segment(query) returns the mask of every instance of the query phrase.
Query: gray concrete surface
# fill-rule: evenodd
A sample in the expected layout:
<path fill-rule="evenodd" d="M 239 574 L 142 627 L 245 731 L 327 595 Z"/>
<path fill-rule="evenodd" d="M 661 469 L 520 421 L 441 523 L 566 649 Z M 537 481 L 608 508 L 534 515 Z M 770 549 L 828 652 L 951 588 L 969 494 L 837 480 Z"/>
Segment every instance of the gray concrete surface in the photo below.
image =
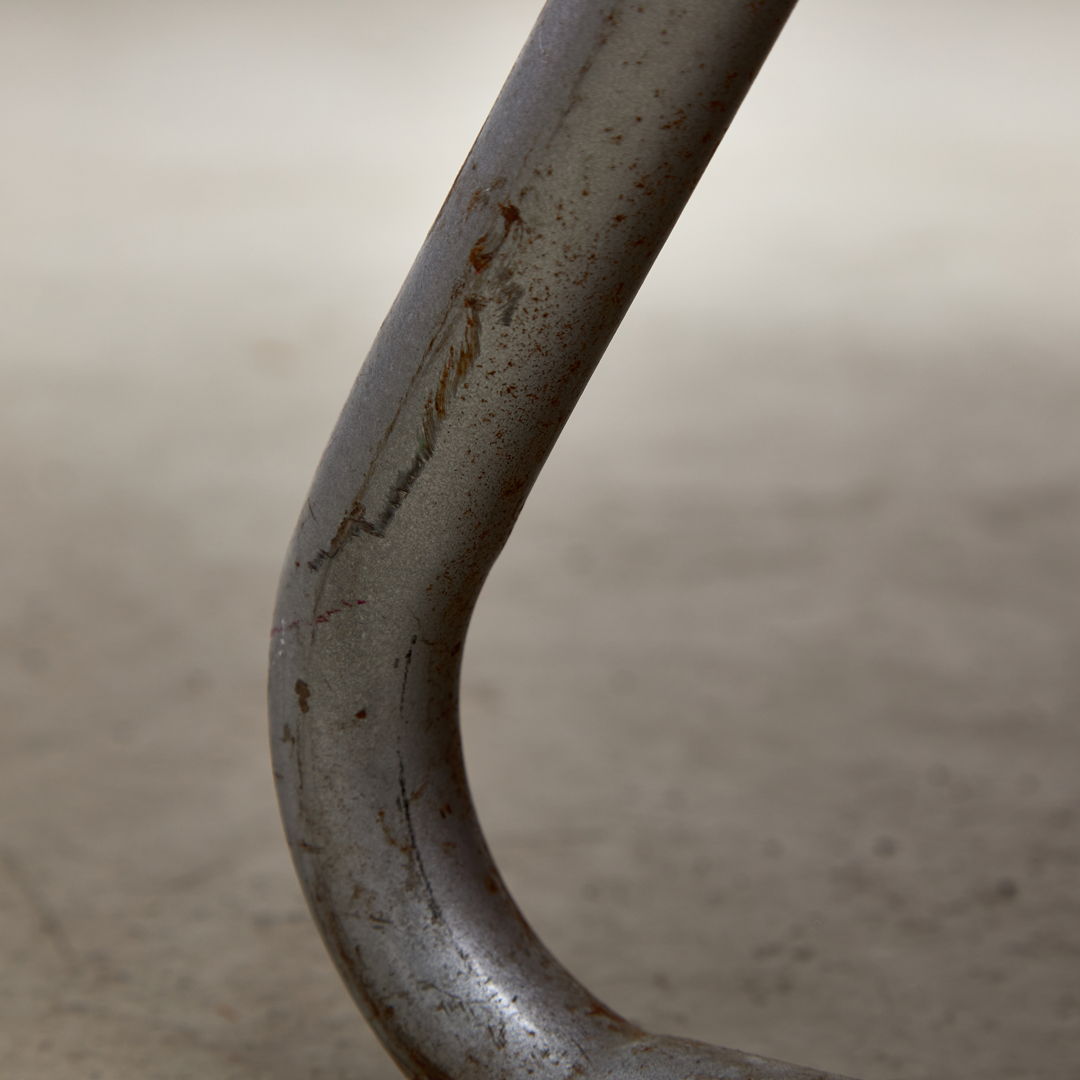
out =
<path fill-rule="evenodd" d="M 1078 311 L 1078 7 L 1066 2 L 872 5 L 854 0 L 805 0 L 573 420 L 490 582 L 467 650 L 465 735 L 477 800 L 510 886 L 553 949 L 607 1002 L 645 1025 L 880 1080 L 1080 1078 L 1080 611 L 1080 315 Z M 534 4 L 80 0 L 0 1 L 0 288 L 3 648 L 0 652 L 0 1075 L 20 1080 L 383 1079 L 395 1075 L 339 985 L 303 909 L 276 818 L 264 734 L 263 671 L 277 566 L 313 467 L 351 378 L 529 24 Z"/>

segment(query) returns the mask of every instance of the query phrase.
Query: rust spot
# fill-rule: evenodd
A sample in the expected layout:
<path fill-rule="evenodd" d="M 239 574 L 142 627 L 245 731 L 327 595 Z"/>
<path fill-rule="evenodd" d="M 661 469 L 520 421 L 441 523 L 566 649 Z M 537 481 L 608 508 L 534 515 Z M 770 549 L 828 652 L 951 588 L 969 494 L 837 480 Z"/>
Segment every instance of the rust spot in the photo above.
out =
<path fill-rule="evenodd" d="M 594 997 L 591 1005 L 586 1011 L 586 1015 L 590 1016 L 601 1017 L 608 1021 L 607 1026 L 610 1031 L 639 1036 L 644 1035 L 643 1031 L 634 1024 L 626 1020 Z"/>
<path fill-rule="evenodd" d="M 499 209 L 504 221 L 504 235 L 509 232 L 510 228 L 514 225 L 522 221 L 521 215 L 519 209 L 513 204 L 508 202 L 499 204 Z"/>
<path fill-rule="evenodd" d="M 406 842 L 401 841 L 394 833 L 387 819 L 386 810 L 379 810 L 376 816 L 385 838 L 388 845 L 400 851 L 406 855 L 410 855 L 414 849 L 412 845 Z"/>
<path fill-rule="evenodd" d="M 674 116 L 668 123 L 661 125 L 661 130 L 677 129 L 683 127 L 687 120 L 687 112 L 681 107 L 676 109 Z"/>
<path fill-rule="evenodd" d="M 476 188 L 472 194 L 466 206 L 466 216 L 470 215 L 477 207 L 481 202 L 485 201 L 485 193 L 483 188 Z"/>
<path fill-rule="evenodd" d="M 595 999 L 587 1011 L 587 1015 L 594 1016 L 603 1016 L 609 1019 L 618 1020 L 622 1019 L 608 1007 Z"/>
<path fill-rule="evenodd" d="M 475 272 L 480 273 L 487 269 L 493 258 L 493 254 L 484 250 L 484 246 L 488 238 L 487 234 L 483 234 L 475 243 L 469 254 L 469 260 Z"/>
<path fill-rule="evenodd" d="M 355 713 L 354 717 L 359 720 L 366 719 L 368 715 L 366 709 L 361 709 Z"/>
<path fill-rule="evenodd" d="M 295 683 L 294 688 L 298 701 L 300 711 L 305 714 L 309 712 L 310 689 L 307 683 L 301 679 L 297 679 Z"/>
<path fill-rule="evenodd" d="M 448 398 L 453 394 L 460 379 L 466 375 L 479 352 L 480 344 L 480 322 L 478 313 L 483 303 L 477 296 L 466 296 L 463 301 L 465 312 L 465 324 L 463 337 L 458 346 L 450 346 L 447 361 L 441 373 L 439 382 L 428 410 L 434 409 L 434 416 L 426 417 L 433 434 L 437 421 L 445 417 Z"/>

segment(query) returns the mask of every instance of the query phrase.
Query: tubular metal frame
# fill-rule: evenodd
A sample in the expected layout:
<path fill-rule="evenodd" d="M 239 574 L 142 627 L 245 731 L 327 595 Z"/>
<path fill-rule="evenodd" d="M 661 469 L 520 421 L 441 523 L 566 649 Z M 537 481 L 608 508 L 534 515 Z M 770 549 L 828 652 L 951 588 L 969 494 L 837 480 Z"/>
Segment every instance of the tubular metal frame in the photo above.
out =
<path fill-rule="evenodd" d="M 476 597 L 553 443 L 787 17 L 795 0 L 685 0 L 680 4 L 549 0 L 531 34 L 373 345 L 322 460 L 285 564 L 272 633 L 270 696 L 274 768 L 288 840 L 309 904 L 329 950 L 365 1016 L 407 1076 L 446 1080 L 590 1077 L 809 1080 L 825 1074 L 695 1042 L 648 1035 L 595 999 L 546 951 L 503 886 L 476 819 L 465 776 L 458 726 L 458 686 L 463 644 Z"/>

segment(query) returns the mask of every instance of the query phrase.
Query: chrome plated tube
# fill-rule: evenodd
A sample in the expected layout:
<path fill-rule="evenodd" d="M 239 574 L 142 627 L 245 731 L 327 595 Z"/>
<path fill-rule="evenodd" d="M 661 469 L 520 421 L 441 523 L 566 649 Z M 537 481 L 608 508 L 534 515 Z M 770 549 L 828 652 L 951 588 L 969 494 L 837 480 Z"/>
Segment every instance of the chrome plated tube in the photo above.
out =
<path fill-rule="evenodd" d="M 467 788 L 458 728 L 458 681 L 464 638 L 478 592 L 561 428 L 781 28 L 795 0 L 686 0 L 682 4 L 551 0 L 544 10 L 460 173 L 365 362 L 317 473 L 284 569 L 272 635 L 270 694 L 274 766 L 286 830 L 301 882 L 328 948 L 365 1015 L 407 1076 L 436 1078 L 613 1077 L 821 1077 L 820 1073 L 695 1043 L 647 1035 L 595 999 L 545 950 L 508 894 L 485 844 Z"/>

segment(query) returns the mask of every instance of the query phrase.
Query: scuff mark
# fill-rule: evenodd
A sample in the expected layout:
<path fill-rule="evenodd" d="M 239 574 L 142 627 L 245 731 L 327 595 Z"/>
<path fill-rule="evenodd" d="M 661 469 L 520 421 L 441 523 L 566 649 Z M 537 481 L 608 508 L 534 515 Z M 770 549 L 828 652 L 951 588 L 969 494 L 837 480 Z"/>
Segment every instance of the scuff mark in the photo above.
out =
<path fill-rule="evenodd" d="M 412 856 L 426 891 L 433 922 L 441 922 L 443 918 L 442 913 L 418 846 L 412 816 L 410 795 L 406 781 L 404 758 L 400 746 L 397 751 L 398 765 L 398 783 L 399 793 L 397 803 L 404 821 L 408 837 L 408 847 L 397 845 Z M 399 700 L 399 713 L 402 728 L 404 723 L 405 697 L 417 635 L 412 635 L 410 646 L 406 653 Z"/>
<path fill-rule="evenodd" d="M 425 421 L 429 418 L 430 409 L 433 404 L 437 420 L 445 417 L 447 398 L 455 393 L 459 382 L 468 372 L 479 353 L 481 327 L 479 314 L 484 302 L 474 294 L 464 298 L 465 325 L 462 339 L 457 346 L 450 345 L 448 358 L 443 368 L 433 401 L 429 400 L 425 410 Z M 425 435 L 430 435 L 429 442 L 433 442 L 435 431 L 425 424 Z"/>
<path fill-rule="evenodd" d="M 499 322 L 504 326 L 510 326 L 525 290 L 522 286 L 516 283 L 511 283 L 506 290 L 506 298 L 499 310 Z"/>
<path fill-rule="evenodd" d="M 457 301 L 465 290 L 464 278 L 452 290 L 449 303 L 436 330 L 429 341 L 407 394 L 377 447 L 368 473 L 327 547 L 319 549 L 306 565 L 314 573 L 328 560 L 334 558 L 348 540 L 361 533 L 384 539 L 391 522 L 434 452 L 441 423 L 462 379 L 466 376 L 479 355 L 481 331 L 480 312 L 486 301 L 474 292 Z M 371 515 L 368 508 L 369 489 L 382 454 L 400 420 L 407 400 L 413 400 L 415 383 L 429 373 L 428 358 L 445 350 L 446 354 L 434 388 L 423 402 L 415 452 L 407 468 L 400 471 L 379 512 Z M 473 272 L 479 275 L 488 269 L 510 239 L 525 225 L 518 207 L 510 201 L 497 204 L 503 227 L 493 242 L 490 229 L 478 237 L 467 256 Z M 498 312 L 502 323 L 509 326 L 524 290 L 519 285 L 511 284 L 495 292 L 506 296 Z M 470 198 L 467 213 L 488 201 L 484 189 L 477 189 Z M 508 266 L 495 276 L 503 286 L 511 277 Z M 492 182 L 489 192 L 505 185 L 505 179 Z"/>
<path fill-rule="evenodd" d="M 402 678 L 401 689 L 399 699 L 399 719 L 404 722 L 405 697 L 409 675 L 413 654 L 413 648 L 417 640 L 417 636 L 413 635 L 411 639 L 410 646 L 405 655 L 405 666 Z M 396 659 L 394 667 L 398 666 Z"/>
<path fill-rule="evenodd" d="M 329 609 L 310 619 L 296 619 L 287 623 L 283 622 L 272 627 L 270 633 L 271 638 L 278 637 L 289 631 L 313 626 L 328 623 L 333 616 L 342 613 L 345 609 L 364 605 L 367 601 L 363 599 L 337 601 L 342 606 Z"/>
<path fill-rule="evenodd" d="M 398 774 L 399 790 L 398 803 L 402 812 L 409 840 L 410 849 L 417 869 L 426 891 L 433 922 L 441 922 L 443 918 L 440 905 L 437 900 L 417 843 L 405 775 L 404 757 L 398 752 L 399 770 Z"/>

